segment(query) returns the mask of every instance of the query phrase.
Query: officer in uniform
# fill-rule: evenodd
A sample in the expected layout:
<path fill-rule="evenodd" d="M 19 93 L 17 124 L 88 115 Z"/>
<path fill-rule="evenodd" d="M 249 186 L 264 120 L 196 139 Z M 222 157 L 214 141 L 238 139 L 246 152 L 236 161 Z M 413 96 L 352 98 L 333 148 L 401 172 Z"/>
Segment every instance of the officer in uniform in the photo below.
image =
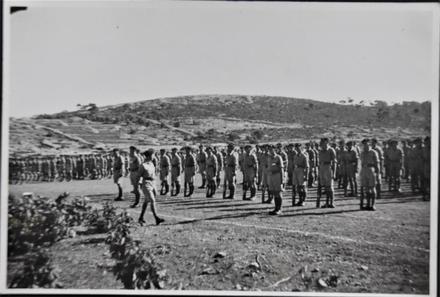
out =
<path fill-rule="evenodd" d="M 70 155 L 66 155 L 65 158 L 65 177 L 66 181 L 70 181 L 72 179 L 73 173 L 73 168 L 72 159 Z"/>
<path fill-rule="evenodd" d="M 376 191 L 376 195 L 377 199 L 380 199 L 381 197 L 381 179 L 383 175 L 384 155 L 383 150 L 377 145 L 378 143 L 377 139 L 373 138 L 371 142 L 372 146 L 370 147 L 377 152 L 379 159 L 379 171 L 377 176 Z"/>
<path fill-rule="evenodd" d="M 268 169 L 269 181 L 268 179 L 269 192 L 273 195 L 275 202 L 275 209 L 268 214 L 273 215 L 277 215 L 281 214 L 282 202 L 282 196 L 281 192 L 283 191 L 283 182 L 285 179 L 284 161 L 280 155 L 276 153 L 274 145 L 269 145 L 269 164 Z"/>
<path fill-rule="evenodd" d="M 238 157 L 234 150 L 234 145 L 230 142 L 227 147 L 227 153 L 224 162 L 224 182 L 223 195 L 223 199 L 234 199 L 234 197 L 236 186 L 236 172 L 238 164 Z M 227 189 L 229 189 L 229 194 L 230 195 L 226 196 Z"/>
<path fill-rule="evenodd" d="M 162 195 L 166 195 L 169 191 L 168 177 L 170 170 L 170 159 L 165 152 L 165 149 L 160 149 L 160 177 L 161 185 L 160 194 Z"/>
<path fill-rule="evenodd" d="M 184 197 L 189 197 L 193 194 L 194 188 L 194 177 L 196 173 L 196 159 L 193 154 L 192 151 L 191 147 L 187 146 L 188 147 L 185 147 L 186 154 L 184 160 Z"/>
<path fill-rule="evenodd" d="M 165 220 L 157 215 L 156 208 L 155 197 L 156 193 L 155 184 L 155 172 L 156 170 L 154 165 L 152 162 L 152 156 L 155 152 L 152 150 L 146 150 L 143 155 L 144 162 L 141 164 L 139 164 L 139 168 L 136 176 L 142 179 L 141 188 L 144 195 L 145 199 L 143 203 L 142 208 L 138 222 L 142 225 L 147 222 L 144 221 L 144 215 L 149 202 L 150 203 L 151 211 L 155 219 L 157 225 L 165 221 Z"/>
<path fill-rule="evenodd" d="M 378 157 L 377 151 L 370 148 L 370 140 L 365 138 L 362 142 L 363 146 L 363 150 L 360 155 L 361 163 L 362 168 L 360 173 L 361 181 L 361 186 L 363 189 L 360 201 L 360 209 L 363 210 L 365 209 L 374 211 L 375 209 L 376 190 L 377 188 L 376 186 L 380 172 L 379 165 L 380 167 L 379 155 Z M 364 207 L 364 194 L 366 195 L 367 201 L 367 205 L 368 206 Z"/>
<path fill-rule="evenodd" d="M 254 200 L 256 193 L 256 181 L 258 170 L 258 162 L 257 158 L 255 154 L 252 150 L 252 146 L 248 144 L 249 145 L 245 145 L 245 152 L 243 160 L 244 179 L 243 182 L 243 200 Z M 250 198 L 246 198 L 246 193 L 249 188 L 251 194 Z"/>
<path fill-rule="evenodd" d="M 214 147 L 214 153 L 216 157 L 217 161 L 217 166 L 216 183 L 218 189 L 220 187 L 221 179 L 221 172 L 223 171 L 224 161 L 223 155 L 218 147 Z"/>
<path fill-rule="evenodd" d="M 343 187 L 344 177 L 346 174 L 346 169 L 344 165 L 345 165 L 342 161 L 346 152 L 345 145 L 345 141 L 340 139 L 339 146 L 336 150 L 337 168 L 336 172 L 336 176 L 338 183 L 338 189 L 344 188 Z"/>
<path fill-rule="evenodd" d="M 216 183 L 216 177 L 218 172 L 218 168 L 217 159 L 211 147 L 206 147 L 206 151 L 207 155 L 206 160 L 206 170 L 207 186 L 206 197 L 208 198 L 212 197 L 215 193 L 217 188 Z"/>
<path fill-rule="evenodd" d="M 326 204 L 321 207 L 323 208 L 334 208 L 334 200 L 333 179 L 335 179 L 336 164 L 337 162 L 336 157 L 336 153 L 333 148 L 330 147 L 328 138 L 322 138 L 320 142 L 321 149 L 319 153 L 319 182 L 317 203 L 317 207 L 320 207 L 321 187 L 325 187 L 326 197 Z"/>
<path fill-rule="evenodd" d="M 394 191 L 400 193 L 400 179 L 401 171 L 403 167 L 404 157 L 403 151 L 397 147 L 397 140 L 391 140 L 389 148 L 385 151 L 387 156 L 386 159 L 388 163 L 387 165 L 388 171 L 388 183 L 389 191 Z"/>
<path fill-rule="evenodd" d="M 283 189 L 287 188 L 285 186 L 287 182 L 287 176 L 288 160 L 288 156 L 286 152 L 285 152 L 281 143 L 278 143 L 277 146 L 277 154 L 280 155 L 283 161 L 283 168 L 285 172 L 284 171 Z"/>
<path fill-rule="evenodd" d="M 116 185 L 117 185 L 118 189 L 118 195 L 115 200 L 116 201 L 122 201 L 123 199 L 123 190 L 119 179 L 125 175 L 125 167 L 124 165 L 125 161 L 123 157 L 121 156 L 120 151 L 118 148 L 114 148 L 116 149 L 113 149 L 113 155 L 114 161 L 112 162 L 113 164 L 113 180 Z"/>
<path fill-rule="evenodd" d="M 202 185 L 198 188 L 201 189 L 205 188 L 206 182 L 206 159 L 207 155 L 205 151 L 204 146 L 201 144 L 199 147 L 199 152 L 197 155 L 197 164 L 199 168 L 199 172 L 201 175 L 202 181 Z"/>
<path fill-rule="evenodd" d="M 182 171 L 182 162 L 181 158 L 177 153 L 177 148 L 172 148 L 171 159 L 170 158 L 171 170 L 171 196 L 177 196 L 180 192 L 180 186 L 179 177 Z M 175 188 L 175 193 L 174 191 Z"/>
<path fill-rule="evenodd" d="M 307 191 L 306 187 L 308 175 L 309 167 L 309 158 L 304 152 L 301 148 L 301 144 L 296 142 L 295 147 L 296 153 L 293 158 L 292 190 L 292 206 L 303 206 L 307 196 Z M 297 203 L 295 202 L 296 198 L 296 192 L 299 196 L 299 202 Z"/>
<path fill-rule="evenodd" d="M 423 155 L 423 176 L 422 181 L 423 179 L 422 187 L 423 199 L 425 200 L 429 200 L 430 194 L 430 189 L 431 159 L 431 150 L 430 137 L 426 136 L 424 140 Z"/>
<path fill-rule="evenodd" d="M 130 146 L 129 149 L 129 165 L 130 177 L 130 181 L 133 187 L 133 192 L 135 196 L 135 202 L 130 207 L 134 208 L 138 205 L 140 198 L 139 185 L 140 177 L 139 173 L 140 167 L 142 163 L 140 158 L 137 152 L 137 148 L 134 146 Z M 150 154 L 150 162 L 152 156 Z"/>
<path fill-rule="evenodd" d="M 389 151 L 391 144 L 390 145 L 391 140 L 387 140 L 389 141 L 384 141 L 382 142 L 383 148 L 383 154 L 384 162 L 383 160 L 384 178 L 386 182 L 387 180 L 389 184 L 390 180 L 390 177 L 391 179 L 390 172 L 390 168 Z"/>
<path fill-rule="evenodd" d="M 262 203 L 271 203 L 271 202 L 273 198 L 269 191 L 268 190 L 268 178 L 269 158 L 268 145 L 264 145 L 263 147 L 262 145 L 262 152 L 261 161 L 258 168 L 262 168 L 261 173 L 262 171 L 262 177 L 261 179 L 262 183 L 261 187 L 262 195 Z M 265 194 L 266 190 L 268 193 L 268 200 L 265 200 Z"/>
<path fill-rule="evenodd" d="M 410 153 L 410 149 L 407 144 L 407 142 L 406 140 L 402 140 L 401 142 L 402 146 L 403 154 L 405 156 L 403 166 L 404 167 L 403 172 L 403 176 L 402 176 L 408 183 L 409 179 L 409 172 L 410 174 L 409 165 Z"/>
<path fill-rule="evenodd" d="M 350 185 L 350 192 L 351 190 L 350 196 L 357 197 L 358 188 L 356 176 L 358 172 L 358 164 L 359 156 L 357 152 L 353 147 L 353 141 L 349 141 L 347 144 L 347 149 L 342 157 L 342 161 L 344 164 L 345 171 L 344 180 L 344 197 L 348 197 L 347 192 L 348 185 Z"/>

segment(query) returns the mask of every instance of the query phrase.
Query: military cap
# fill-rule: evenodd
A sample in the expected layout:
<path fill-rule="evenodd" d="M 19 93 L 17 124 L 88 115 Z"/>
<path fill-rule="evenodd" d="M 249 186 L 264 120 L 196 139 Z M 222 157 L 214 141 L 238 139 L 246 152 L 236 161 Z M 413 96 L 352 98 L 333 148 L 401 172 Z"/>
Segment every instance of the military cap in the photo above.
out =
<path fill-rule="evenodd" d="M 319 141 L 324 142 L 329 142 L 329 139 L 327 138 L 321 138 L 321 140 Z"/>
<path fill-rule="evenodd" d="M 154 149 L 150 148 L 143 152 L 143 155 L 148 158 L 152 156 L 153 156 L 154 152 Z"/>
<path fill-rule="evenodd" d="M 165 152 L 165 150 L 166 149 L 162 148 L 161 147 L 160 152 Z"/>
<path fill-rule="evenodd" d="M 348 146 L 352 146 L 353 144 L 353 142 L 351 141 L 349 141 L 345 144 Z"/>
<path fill-rule="evenodd" d="M 120 151 L 120 149 L 118 148 L 114 148 L 113 151 L 114 152 Z"/>
<path fill-rule="evenodd" d="M 172 150 L 173 152 L 179 150 L 175 147 L 173 147 Z"/>
<path fill-rule="evenodd" d="M 391 139 L 387 141 L 389 142 L 387 143 L 392 144 L 398 144 L 398 141 L 394 139 Z"/>
<path fill-rule="evenodd" d="M 210 146 L 208 146 L 205 148 L 208 152 L 208 150 L 211 151 L 212 151 L 212 147 Z"/>
<path fill-rule="evenodd" d="M 363 144 L 370 143 L 370 139 L 366 138 L 362 140 L 361 143 Z"/>
<path fill-rule="evenodd" d="M 295 145 L 292 143 L 290 143 L 286 146 L 289 147 L 293 147 Z"/>
<path fill-rule="evenodd" d="M 247 144 L 243 147 L 246 148 L 244 149 L 251 148 L 253 147 L 249 144 Z"/>
<path fill-rule="evenodd" d="M 233 143 L 228 143 L 227 147 L 228 145 L 228 148 L 234 148 L 235 147 Z"/>
<path fill-rule="evenodd" d="M 129 149 L 137 150 L 138 149 L 134 146 L 130 146 Z"/>
<path fill-rule="evenodd" d="M 376 138 L 372 138 L 371 141 L 373 143 L 377 143 L 378 142 Z"/>
<path fill-rule="evenodd" d="M 281 143 L 277 143 L 277 145 L 275 145 L 279 148 L 283 146 L 282 145 Z"/>
<path fill-rule="evenodd" d="M 300 147 L 303 145 L 300 143 L 295 143 L 294 146 L 296 148 Z"/>

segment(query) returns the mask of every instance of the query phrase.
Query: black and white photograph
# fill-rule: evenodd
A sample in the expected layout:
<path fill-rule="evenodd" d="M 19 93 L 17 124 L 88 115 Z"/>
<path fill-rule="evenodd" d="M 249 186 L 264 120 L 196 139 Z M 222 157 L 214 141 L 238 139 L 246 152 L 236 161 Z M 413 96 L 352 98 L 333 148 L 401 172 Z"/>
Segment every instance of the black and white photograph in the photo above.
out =
<path fill-rule="evenodd" d="M 1 188 L 0 294 L 86 294 L 312 296 L 437 296 L 438 211 L 439 5 L 432 3 L 387 3 L 231 1 L 64 1 L 10 0 L 3 3 L 3 56 Z"/>

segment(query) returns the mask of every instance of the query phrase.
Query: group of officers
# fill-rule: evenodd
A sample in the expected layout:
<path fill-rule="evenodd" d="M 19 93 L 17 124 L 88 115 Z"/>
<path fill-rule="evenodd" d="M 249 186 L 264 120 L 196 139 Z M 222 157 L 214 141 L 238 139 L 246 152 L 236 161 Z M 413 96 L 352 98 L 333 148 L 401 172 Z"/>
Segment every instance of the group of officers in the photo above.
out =
<path fill-rule="evenodd" d="M 322 138 L 318 143 L 314 142 L 289 144 L 285 146 L 281 144 L 249 145 L 236 147 L 231 143 L 227 145 L 226 150 L 215 147 L 200 145 L 198 149 L 188 146 L 181 149 L 173 148 L 169 151 L 162 149 L 158 152 L 148 150 L 142 153 L 134 146 L 130 146 L 127 167 L 126 159 L 119 149 L 113 149 L 113 176 L 119 192 L 116 201 L 123 200 L 123 191 L 120 180 L 128 171 L 135 199 L 131 207 L 137 207 L 140 200 L 140 188 L 144 194 L 145 198 L 139 222 L 142 223 L 146 206 L 151 201 L 151 209 L 158 223 L 164 221 L 157 217 L 155 203 L 156 191 L 155 176 L 159 175 L 160 195 L 178 196 L 181 191 L 180 179 L 183 174 L 183 197 L 190 197 L 194 192 L 194 180 L 196 173 L 200 174 L 202 183 L 198 189 L 206 189 L 206 198 L 213 197 L 221 184 L 221 176 L 223 176 L 223 199 L 234 199 L 237 185 L 237 172 L 242 171 L 242 200 L 255 200 L 257 191 L 261 191 L 262 203 L 274 203 L 275 207 L 269 214 L 280 215 L 282 210 L 283 194 L 288 186 L 292 188 L 292 206 L 303 206 L 310 188 L 316 187 L 317 191 L 316 207 L 334 208 L 334 181 L 344 192 L 344 196 L 360 196 L 360 210 L 375 210 L 375 203 L 383 191 L 382 182 L 388 183 L 388 191 L 400 192 L 401 178 L 410 181 L 413 193 L 419 192 L 428 200 L 430 184 L 430 137 L 401 141 L 400 147 L 398 140 L 383 141 L 381 147 L 376 139 L 364 139 L 359 146 L 355 141 L 342 141 L 330 144 L 329 138 Z M 326 197 L 321 206 L 321 197 Z"/>

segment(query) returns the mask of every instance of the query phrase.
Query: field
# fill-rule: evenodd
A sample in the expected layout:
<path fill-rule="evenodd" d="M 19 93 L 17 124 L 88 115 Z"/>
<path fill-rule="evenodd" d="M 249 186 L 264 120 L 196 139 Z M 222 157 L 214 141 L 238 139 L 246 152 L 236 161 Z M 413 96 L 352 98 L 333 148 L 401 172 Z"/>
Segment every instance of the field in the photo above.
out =
<path fill-rule="evenodd" d="M 261 193 L 255 201 L 241 201 L 241 188 L 239 184 L 235 200 L 222 200 L 220 191 L 212 198 L 205 198 L 203 190 L 197 189 L 201 182 L 197 178 L 195 194 L 192 198 L 158 196 L 158 212 L 167 220 L 163 225 L 155 226 L 151 213 L 147 211 L 146 216 L 147 226 L 133 224 L 132 232 L 166 269 L 170 277 L 165 288 L 176 290 L 203 290 L 303 291 L 429 294 L 429 286 L 430 203 L 422 200 L 421 196 L 411 194 L 407 182 L 403 182 L 403 193 L 396 195 L 384 191 L 375 212 L 359 210 L 359 200 L 355 198 L 344 198 L 340 190 L 336 190 L 334 209 L 315 209 L 316 188 L 309 189 L 309 197 L 304 207 L 291 207 L 291 188 L 284 192 L 283 213 L 279 216 L 267 215 L 274 205 L 261 204 Z M 104 242 L 105 234 L 95 235 L 81 235 L 58 242 L 51 248 L 56 265 L 61 268 L 60 279 L 66 288 L 85 289 L 121 289 L 122 285 L 112 274 L 110 268 L 113 261 Z M 116 194 L 116 188 L 109 179 L 97 181 L 82 181 L 9 185 L 9 192 L 18 195 L 27 192 L 54 197 L 67 190 L 73 196 L 87 196 L 95 207 L 99 207 L 106 201 L 112 201 Z M 120 209 L 127 209 L 136 220 L 141 208 L 130 209 L 129 205 L 134 197 L 130 190 L 128 178 L 124 178 L 125 201 L 113 203 Z M 20 269 L 20 259 L 10 258 L 8 262 L 8 280 Z M 332 286 L 323 287 L 318 284 L 320 280 L 332 280 Z"/>

